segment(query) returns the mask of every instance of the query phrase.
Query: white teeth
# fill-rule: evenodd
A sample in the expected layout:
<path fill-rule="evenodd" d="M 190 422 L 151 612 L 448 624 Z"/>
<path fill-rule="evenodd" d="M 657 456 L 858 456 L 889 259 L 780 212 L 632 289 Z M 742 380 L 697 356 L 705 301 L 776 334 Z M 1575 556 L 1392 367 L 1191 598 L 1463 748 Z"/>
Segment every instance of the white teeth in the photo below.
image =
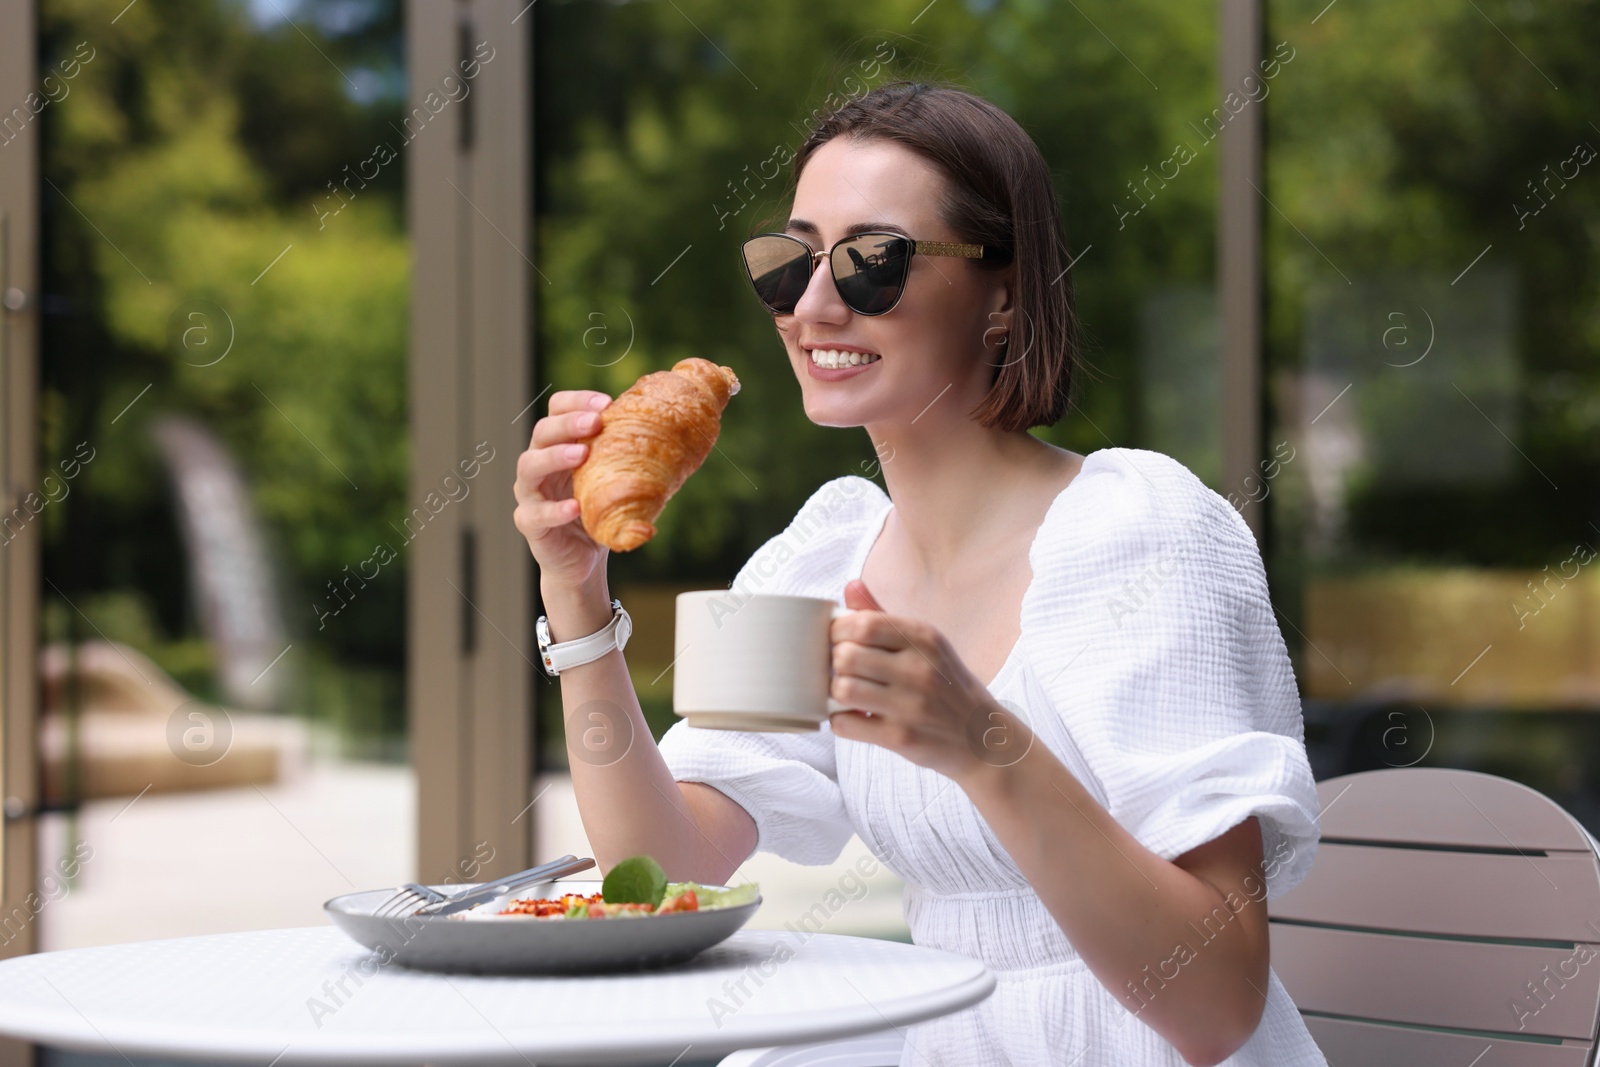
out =
<path fill-rule="evenodd" d="M 812 363 L 825 368 L 833 368 L 871 363 L 881 359 L 881 355 L 835 350 L 813 349 L 811 353 Z"/>

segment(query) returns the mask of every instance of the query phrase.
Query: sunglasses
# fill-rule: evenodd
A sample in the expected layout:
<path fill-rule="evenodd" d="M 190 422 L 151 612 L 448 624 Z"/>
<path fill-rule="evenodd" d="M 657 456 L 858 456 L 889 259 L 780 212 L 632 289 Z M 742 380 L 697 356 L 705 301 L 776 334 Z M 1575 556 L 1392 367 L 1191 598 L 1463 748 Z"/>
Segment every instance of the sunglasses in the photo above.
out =
<path fill-rule="evenodd" d="M 835 287 L 842 301 L 855 313 L 870 316 L 883 315 L 894 308 L 903 294 L 911 260 L 915 254 L 973 259 L 997 259 L 1006 257 L 1002 249 L 967 243 L 916 241 L 891 232 L 868 232 L 845 237 L 826 250 L 814 251 L 800 239 L 781 233 L 762 233 L 749 238 L 742 246 L 743 259 L 756 295 L 773 314 L 791 314 L 808 286 L 818 257 L 827 256 Z"/>

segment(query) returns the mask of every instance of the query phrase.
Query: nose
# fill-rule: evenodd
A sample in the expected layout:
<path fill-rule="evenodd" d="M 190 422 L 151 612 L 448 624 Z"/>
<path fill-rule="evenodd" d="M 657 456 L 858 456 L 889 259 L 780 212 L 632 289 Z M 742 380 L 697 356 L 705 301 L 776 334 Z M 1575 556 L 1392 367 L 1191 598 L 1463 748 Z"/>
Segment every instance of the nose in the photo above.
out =
<path fill-rule="evenodd" d="M 805 291 L 797 303 L 793 314 L 801 321 L 811 323 L 842 323 L 851 313 L 838 294 L 828 260 L 829 250 L 825 249 L 811 253 L 813 269 Z"/>

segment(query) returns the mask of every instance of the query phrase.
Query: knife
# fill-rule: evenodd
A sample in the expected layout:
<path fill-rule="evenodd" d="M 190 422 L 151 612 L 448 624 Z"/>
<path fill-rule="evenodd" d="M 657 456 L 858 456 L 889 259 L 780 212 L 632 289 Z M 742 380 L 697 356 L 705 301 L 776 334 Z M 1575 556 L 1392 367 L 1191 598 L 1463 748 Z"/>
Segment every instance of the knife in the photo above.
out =
<path fill-rule="evenodd" d="M 591 858 L 581 858 L 569 854 L 558 859 L 467 890 L 439 903 L 424 906 L 414 914 L 431 917 L 448 916 L 493 900 L 502 895 L 545 882 L 552 881 L 594 867 L 596 862 Z"/>

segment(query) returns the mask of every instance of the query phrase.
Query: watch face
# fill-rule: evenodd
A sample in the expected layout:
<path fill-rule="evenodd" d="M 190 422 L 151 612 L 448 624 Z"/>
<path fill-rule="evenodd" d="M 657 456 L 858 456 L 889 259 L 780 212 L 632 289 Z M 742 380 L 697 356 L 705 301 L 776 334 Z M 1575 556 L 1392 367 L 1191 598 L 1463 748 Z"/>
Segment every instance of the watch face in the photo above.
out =
<path fill-rule="evenodd" d="M 552 663 L 547 651 L 551 643 L 547 617 L 542 615 L 536 620 L 536 639 L 542 667 L 545 673 L 552 678 L 557 675 L 552 668 Z"/>

